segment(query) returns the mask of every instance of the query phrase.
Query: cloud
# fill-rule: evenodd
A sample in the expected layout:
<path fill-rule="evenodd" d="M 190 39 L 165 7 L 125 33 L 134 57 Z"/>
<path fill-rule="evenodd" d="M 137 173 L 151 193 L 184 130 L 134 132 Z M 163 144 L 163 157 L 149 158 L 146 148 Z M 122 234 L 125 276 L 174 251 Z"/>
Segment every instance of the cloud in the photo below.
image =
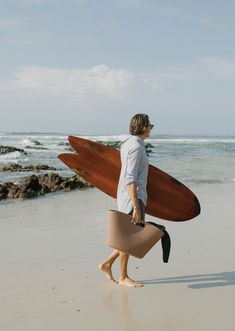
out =
<path fill-rule="evenodd" d="M 12 94 L 17 93 L 34 94 L 38 94 L 46 96 L 52 96 L 77 99 L 84 99 L 94 97 L 119 98 L 126 93 L 126 89 L 132 86 L 134 79 L 132 73 L 121 69 L 111 69 L 104 65 L 98 65 L 88 69 L 69 69 L 53 68 L 32 66 L 24 67 L 17 71 L 14 80 L 4 81 L 0 82 L 0 90 L 1 94 Z"/>
<path fill-rule="evenodd" d="M 135 99 L 141 98 L 145 96 L 156 98 L 160 95 L 168 95 L 168 93 L 180 93 L 193 90 L 204 91 L 208 91 L 216 86 L 223 86 L 225 80 L 230 83 L 235 82 L 235 60 L 217 57 L 204 57 L 189 66 L 175 67 L 170 67 L 151 73 L 145 74 L 131 73 L 130 71 L 122 69 L 110 68 L 103 64 L 94 66 L 87 69 L 80 68 L 70 69 L 54 68 L 34 66 L 27 66 L 17 70 L 13 79 L 9 80 L 0 81 L 0 91 L 1 97 L 10 98 L 14 96 L 27 97 L 53 98 L 62 99 L 66 102 L 74 102 L 87 101 L 94 103 L 98 100 L 108 100 L 124 98 Z"/>

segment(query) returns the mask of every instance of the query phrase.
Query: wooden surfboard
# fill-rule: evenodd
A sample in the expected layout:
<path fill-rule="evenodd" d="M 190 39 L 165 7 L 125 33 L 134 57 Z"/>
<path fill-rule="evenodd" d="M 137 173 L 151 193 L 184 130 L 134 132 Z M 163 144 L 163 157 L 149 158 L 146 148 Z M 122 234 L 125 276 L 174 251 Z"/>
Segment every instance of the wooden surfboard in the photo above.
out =
<path fill-rule="evenodd" d="M 65 153 L 58 156 L 61 161 L 87 181 L 102 191 L 116 199 L 116 196 L 118 183 L 121 167 L 120 154 L 119 150 L 86 139 L 70 136 L 68 139 L 73 148 L 78 154 Z M 147 186 L 148 198 L 146 209 L 146 213 L 153 216 L 167 220 L 177 222 L 190 220 L 200 214 L 200 205 L 196 195 L 183 184 L 174 178 L 156 167 L 149 165 L 148 182 Z"/>

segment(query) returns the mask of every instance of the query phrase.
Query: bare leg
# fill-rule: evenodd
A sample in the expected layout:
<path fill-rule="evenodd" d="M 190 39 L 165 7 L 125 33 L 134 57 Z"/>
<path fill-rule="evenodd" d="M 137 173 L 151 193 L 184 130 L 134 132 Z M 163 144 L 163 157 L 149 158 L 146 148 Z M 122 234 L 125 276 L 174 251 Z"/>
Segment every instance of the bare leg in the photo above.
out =
<path fill-rule="evenodd" d="M 127 271 L 127 267 L 129 256 L 128 254 L 121 252 L 120 253 L 120 273 L 119 284 L 121 285 L 125 285 L 131 287 L 141 287 L 144 285 L 139 283 L 138 283 L 134 281 L 128 276 Z"/>
<path fill-rule="evenodd" d="M 109 280 L 116 282 L 116 281 L 113 276 L 111 268 L 112 268 L 112 265 L 119 255 L 119 251 L 115 250 L 114 250 L 112 254 L 101 264 L 99 265 L 99 269 L 104 272 Z"/>

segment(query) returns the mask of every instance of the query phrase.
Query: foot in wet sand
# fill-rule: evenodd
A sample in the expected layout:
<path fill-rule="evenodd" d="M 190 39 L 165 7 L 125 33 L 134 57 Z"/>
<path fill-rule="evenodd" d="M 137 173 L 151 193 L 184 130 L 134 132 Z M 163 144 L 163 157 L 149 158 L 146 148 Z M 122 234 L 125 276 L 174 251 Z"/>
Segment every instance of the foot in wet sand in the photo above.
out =
<path fill-rule="evenodd" d="M 144 285 L 140 283 L 133 281 L 131 278 L 127 277 L 123 279 L 119 279 L 119 284 L 122 285 L 128 286 L 131 287 L 140 288 L 138 287 L 143 287 Z"/>
<path fill-rule="evenodd" d="M 100 264 L 99 267 L 100 270 L 105 273 L 106 277 L 110 280 L 116 283 L 118 282 L 114 279 L 112 272 L 111 267 L 110 265 L 106 263 L 107 264 Z"/>

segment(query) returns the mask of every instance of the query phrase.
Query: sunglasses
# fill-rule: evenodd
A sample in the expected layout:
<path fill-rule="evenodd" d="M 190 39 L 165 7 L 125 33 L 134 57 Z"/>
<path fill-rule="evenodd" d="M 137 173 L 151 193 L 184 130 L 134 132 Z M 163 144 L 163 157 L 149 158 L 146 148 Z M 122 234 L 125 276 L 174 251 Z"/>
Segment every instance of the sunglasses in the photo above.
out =
<path fill-rule="evenodd" d="M 154 125 L 150 124 L 147 126 L 152 129 L 153 129 Z"/>

